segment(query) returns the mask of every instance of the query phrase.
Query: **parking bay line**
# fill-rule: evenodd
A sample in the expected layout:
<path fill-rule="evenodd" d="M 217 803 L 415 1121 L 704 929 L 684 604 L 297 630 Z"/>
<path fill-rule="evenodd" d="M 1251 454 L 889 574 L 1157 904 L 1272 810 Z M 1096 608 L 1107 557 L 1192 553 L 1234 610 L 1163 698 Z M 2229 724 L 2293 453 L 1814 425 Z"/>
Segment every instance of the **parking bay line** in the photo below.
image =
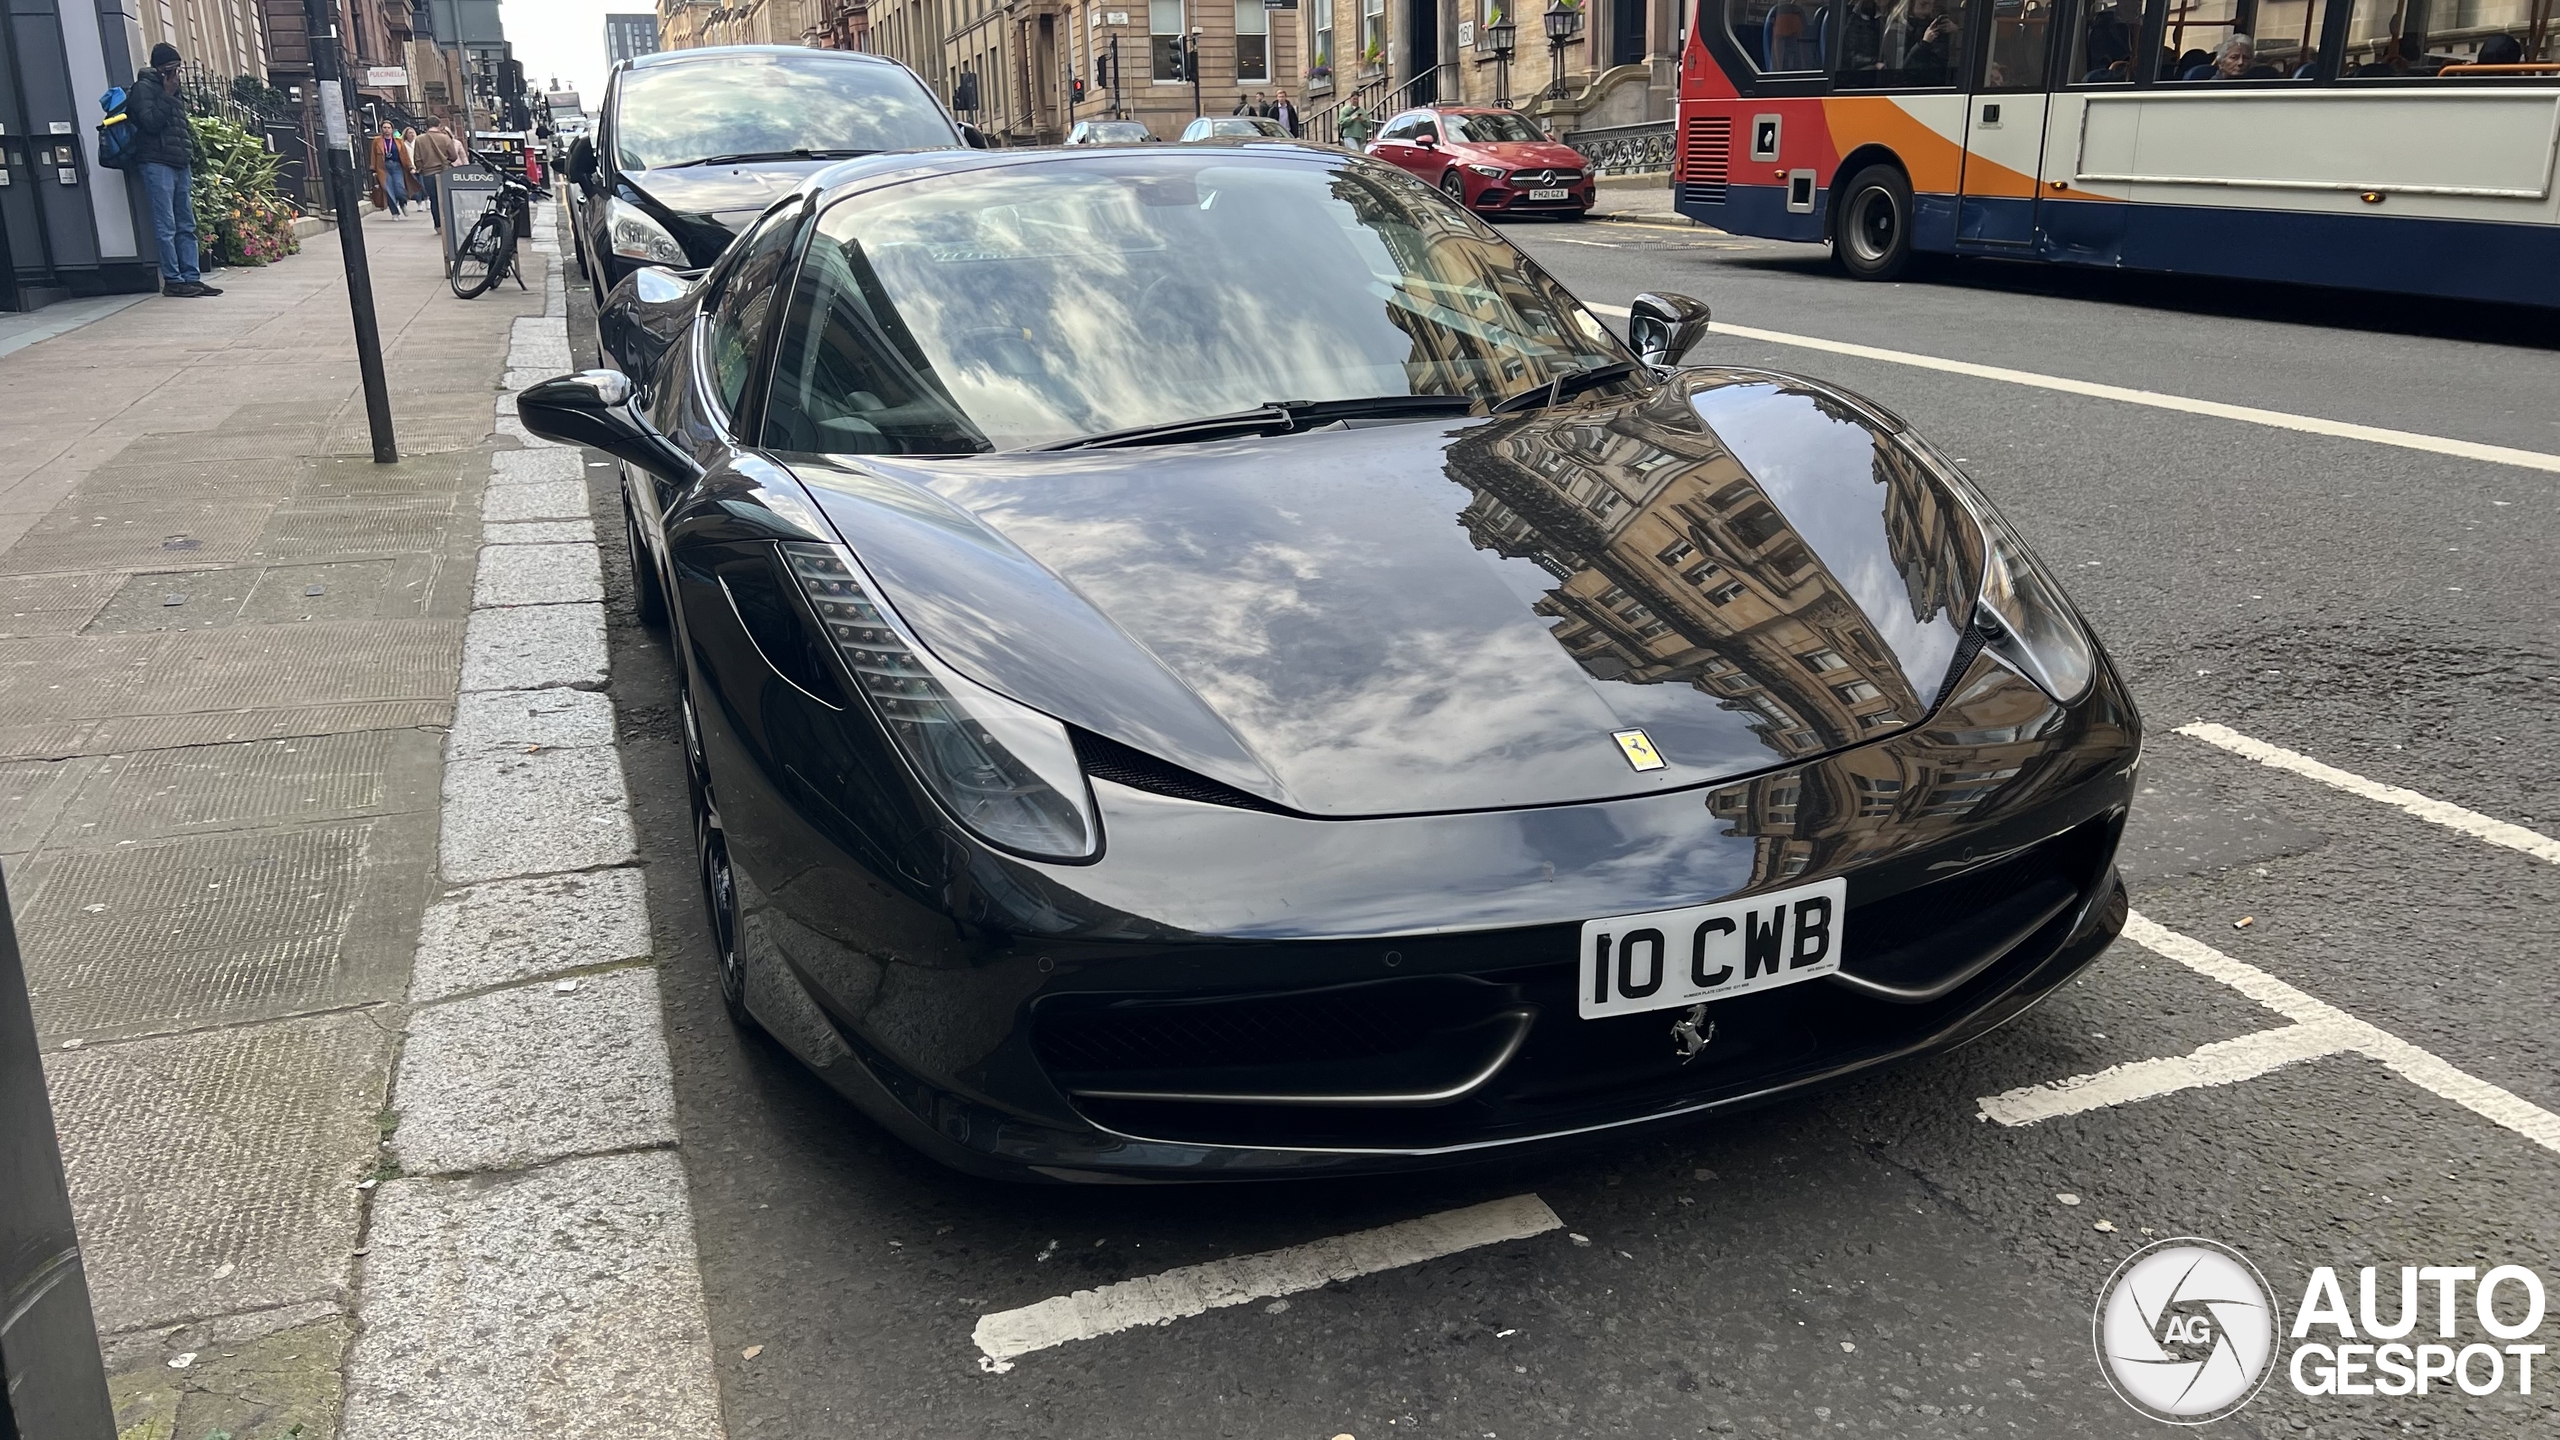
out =
<path fill-rule="evenodd" d="M 2312 779 L 2357 796 L 2390 805 L 2416 817 L 2493 844 L 2519 851 L 2550 863 L 2560 864 L 2560 840 L 2397 786 L 2377 782 L 2325 764 L 2297 752 L 2249 737 L 2222 725 L 2199 721 L 2178 727 L 2174 732 L 2269 766 Z"/>
<path fill-rule="evenodd" d="M 2295 1062 L 2350 1051 L 2376 1061 L 2413 1083 L 2521 1135 L 2548 1150 L 2560 1154 L 2560 1117 L 2296 988 L 2270 974 L 2135 912 L 2129 915 L 2123 937 L 2232 988 L 2294 1022 L 2291 1026 L 2204 1046 L 2187 1056 L 2139 1062 L 2046 1085 L 2024 1087 L 1977 1101 L 1983 1116 L 2014 1127 L 2205 1086 L 2235 1083 Z"/>
<path fill-rule="evenodd" d="M 1713 321 L 1709 328 L 1715 333 L 1956 374 L 2338 438 L 2344 438 L 2485 462 L 2560 473 L 2560 454 L 2474 442 L 2068 378 L 1915 353 Z M 1624 307 L 1590 303 L 1592 311 L 1625 319 L 1631 312 Z"/>
<path fill-rule="evenodd" d="M 973 1333 L 982 1369 L 997 1373 L 1010 1369 L 1013 1358 L 1073 1341 L 1099 1337 L 1142 1325 L 1160 1325 L 1213 1310 L 1315 1289 L 1328 1283 L 1396 1269 L 1486 1245 L 1525 1238 L 1562 1228 L 1562 1222 L 1538 1195 L 1526 1194 L 1262 1253 L 1192 1265 L 1040 1301 L 1032 1305 L 981 1316 Z"/>

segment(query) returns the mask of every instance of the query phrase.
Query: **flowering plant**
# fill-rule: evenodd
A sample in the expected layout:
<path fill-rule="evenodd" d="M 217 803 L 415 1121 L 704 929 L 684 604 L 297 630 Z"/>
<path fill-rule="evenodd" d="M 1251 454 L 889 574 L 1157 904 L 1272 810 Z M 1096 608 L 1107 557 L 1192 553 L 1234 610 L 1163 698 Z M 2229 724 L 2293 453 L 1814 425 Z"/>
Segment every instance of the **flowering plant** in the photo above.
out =
<path fill-rule="evenodd" d="M 268 149 L 263 137 L 216 115 L 190 116 L 196 155 L 192 196 L 206 251 L 218 265 L 260 265 L 299 251 L 299 239 L 292 230 L 297 211 L 278 191 L 279 157 Z"/>

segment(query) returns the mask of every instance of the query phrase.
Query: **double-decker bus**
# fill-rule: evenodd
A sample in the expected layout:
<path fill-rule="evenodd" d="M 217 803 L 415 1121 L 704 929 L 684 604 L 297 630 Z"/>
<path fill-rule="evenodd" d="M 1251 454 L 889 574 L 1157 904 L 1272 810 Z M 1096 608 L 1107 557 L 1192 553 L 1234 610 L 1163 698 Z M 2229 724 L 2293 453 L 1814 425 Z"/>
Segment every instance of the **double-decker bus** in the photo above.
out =
<path fill-rule="evenodd" d="M 2559 69 L 2552 0 L 1702 0 L 1682 60 L 1674 195 L 1681 213 L 1734 234 L 1831 243 L 1840 268 L 1858 278 L 1892 279 L 1916 252 L 1977 255 L 2560 306 Z"/>

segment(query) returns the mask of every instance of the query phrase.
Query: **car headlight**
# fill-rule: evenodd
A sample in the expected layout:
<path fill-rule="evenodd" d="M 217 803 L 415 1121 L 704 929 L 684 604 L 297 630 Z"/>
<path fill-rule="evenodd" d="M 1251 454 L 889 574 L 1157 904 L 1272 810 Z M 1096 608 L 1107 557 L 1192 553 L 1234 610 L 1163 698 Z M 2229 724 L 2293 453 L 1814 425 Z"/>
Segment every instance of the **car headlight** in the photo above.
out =
<path fill-rule="evenodd" d="M 928 653 L 878 597 L 878 592 L 844 548 L 826 543 L 790 542 L 780 546 L 788 569 L 866 701 L 916 773 L 964 826 L 995 845 L 1037 858 L 1069 861 L 1090 859 L 1099 851 L 1099 829 L 1071 737 L 1063 723 L 962 677 Z"/>
<path fill-rule="evenodd" d="M 1500 167 L 1487 165 L 1473 164 L 1468 164 L 1464 168 L 1487 178 L 1499 178 L 1505 173 Z"/>
<path fill-rule="evenodd" d="M 681 246 L 667 229 L 644 211 L 619 198 L 609 201 L 607 220 L 612 252 L 618 256 L 680 267 L 687 263 L 687 257 Z"/>
<path fill-rule="evenodd" d="M 1913 432 L 1905 430 L 1901 438 L 1938 475 L 1974 519 L 1985 540 L 1984 570 L 1972 624 L 1984 634 L 1984 647 L 2062 704 L 2071 704 L 2088 694 L 2096 674 L 2096 651 L 2086 629 L 2056 583 L 1970 479 Z"/>

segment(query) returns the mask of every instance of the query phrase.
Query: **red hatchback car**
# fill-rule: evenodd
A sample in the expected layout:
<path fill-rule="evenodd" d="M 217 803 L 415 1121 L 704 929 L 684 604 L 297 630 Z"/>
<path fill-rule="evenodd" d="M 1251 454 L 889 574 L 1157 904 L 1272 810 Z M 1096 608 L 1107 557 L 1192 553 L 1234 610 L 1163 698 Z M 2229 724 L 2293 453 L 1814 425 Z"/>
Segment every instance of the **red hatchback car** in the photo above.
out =
<path fill-rule="evenodd" d="M 1493 107 L 1441 106 L 1401 112 L 1379 131 L 1367 148 L 1369 154 L 1403 167 L 1478 213 L 1548 214 L 1578 220 L 1593 206 L 1596 186 L 1590 165 L 1578 151 L 1546 135 L 1533 120 L 1515 111 Z"/>

